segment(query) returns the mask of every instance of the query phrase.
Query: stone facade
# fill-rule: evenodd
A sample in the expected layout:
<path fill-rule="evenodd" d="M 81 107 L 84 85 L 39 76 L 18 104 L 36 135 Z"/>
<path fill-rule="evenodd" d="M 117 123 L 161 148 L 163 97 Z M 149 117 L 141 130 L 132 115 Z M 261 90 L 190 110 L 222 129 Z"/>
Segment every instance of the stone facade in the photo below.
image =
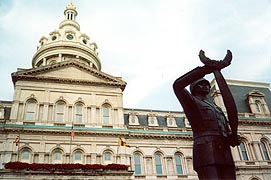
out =
<path fill-rule="evenodd" d="M 107 164 L 116 163 L 129 165 L 129 170 L 134 171 L 134 175 L 129 175 L 129 179 L 198 179 L 192 165 L 192 148 L 193 142 L 191 128 L 183 112 L 172 112 L 141 109 L 128 109 L 123 107 L 123 94 L 126 84 L 121 78 L 112 76 L 101 71 L 101 64 L 98 56 L 96 43 L 89 41 L 90 37 L 80 32 L 80 26 L 75 20 L 77 13 L 75 5 L 69 4 L 65 11 L 65 20 L 60 23 L 59 30 L 50 33 L 49 37 L 42 37 L 36 53 L 33 58 L 32 63 L 33 69 L 21 69 L 11 74 L 15 89 L 13 101 L 0 101 L 0 169 L 4 168 L 4 164 L 11 161 L 18 161 L 32 163 L 70 163 L 93 164 Z M 239 114 L 239 131 L 242 141 L 242 145 L 231 149 L 236 165 L 236 172 L 238 180 L 260 180 L 271 179 L 271 118 L 270 114 L 271 104 L 271 89 L 270 84 L 227 80 L 236 102 Z M 225 110 L 220 92 L 214 79 L 211 83 L 212 97 L 215 103 Z M 118 142 L 120 137 L 130 146 L 119 146 Z M 17 135 L 20 139 L 17 146 L 14 142 Z M 66 179 L 70 177 L 63 176 L 57 178 Z M 80 177 L 84 179 L 91 179 L 87 177 Z M 74 136 L 72 139 L 72 131 L 74 131 Z M 2 170 L 3 173 L 8 171 Z"/>

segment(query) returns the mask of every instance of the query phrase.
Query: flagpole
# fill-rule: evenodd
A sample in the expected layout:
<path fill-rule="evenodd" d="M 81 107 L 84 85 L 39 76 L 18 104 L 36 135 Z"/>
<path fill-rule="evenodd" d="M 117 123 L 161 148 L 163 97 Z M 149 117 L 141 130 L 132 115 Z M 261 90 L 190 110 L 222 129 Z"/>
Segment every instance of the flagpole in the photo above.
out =
<path fill-rule="evenodd" d="M 119 137 L 117 150 L 116 161 L 117 164 L 118 162 L 119 147 L 121 146 L 122 141 L 121 137 Z"/>
<path fill-rule="evenodd" d="M 71 163 L 71 157 L 72 159 L 71 152 L 71 147 L 74 133 L 73 130 L 74 132 L 73 121 L 72 123 L 71 133 L 70 142 L 70 156 L 69 163 Z"/>
<path fill-rule="evenodd" d="M 19 163 L 19 151 L 20 143 L 18 143 L 17 154 L 17 160 Z"/>
<path fill-rule="evenodd" d="M 17 147 L 17 160 L 19 163 L 19 154 L 20 140 L 20 135 L 21 134 L 17 135 L 15 140 L 15 144 Z"/>

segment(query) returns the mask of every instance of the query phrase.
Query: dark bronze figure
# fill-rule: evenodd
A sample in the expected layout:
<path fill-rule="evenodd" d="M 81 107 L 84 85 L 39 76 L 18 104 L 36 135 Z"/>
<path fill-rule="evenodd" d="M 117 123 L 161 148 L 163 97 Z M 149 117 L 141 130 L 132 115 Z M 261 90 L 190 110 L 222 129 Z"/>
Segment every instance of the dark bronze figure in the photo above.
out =
<path fill-rule="evenodd" d="M 195 68 L 177 79 L 173 85 L 174 91 L 192 127 L 194 143 L 193 148 L 193 165 L 194 169 L 198 174 L 200 180 L 206 179 L 207 180 L 211 179 L 216 180 L 231 180 L 236 179 L 234 162 L 232 156 L 230 146 L 233 147 L 240 144 L 237 132 L 238 121 L 237 110 L 234 100 L 223 76 L 220 71 L 224 68 L 230 65 L 232 58 L 232 54 L 230 50 L 227 51 L 227 54 L 223 60 L 219 61 L 210 59 L 206 57 L 204 51 L 200 50 L 199 57 L 204 66 Z M 216 105 L 208 100 L 207 97 L 210 91 L 210 82 L 203 78 L 205 75 L 213 72 L 220 89 L 227 112 L 229 121 L 227 119 L 222 110 Z M 191 94 L 189 92 L 185 87 L 189 85 Z"/>

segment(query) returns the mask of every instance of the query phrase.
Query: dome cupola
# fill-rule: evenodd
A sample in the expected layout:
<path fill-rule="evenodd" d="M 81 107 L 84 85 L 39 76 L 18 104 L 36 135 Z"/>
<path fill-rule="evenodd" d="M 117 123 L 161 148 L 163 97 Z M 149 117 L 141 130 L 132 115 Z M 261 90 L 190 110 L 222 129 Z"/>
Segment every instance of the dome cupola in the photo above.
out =
<path fill-rule="evenodd" d="M 38 45 L 37 50 L 32 60 L 32 64 L 33 68 L 52 64 L 64 61 L 71 60 L 75 60 L 80 62 L 86 65 L 94 68 L 101 71 L 101 65 L 100 61 L 98 57 L 97 47 L 96 43 L 91 41 L 90 37 L 80 31 L 80 26 L 76 20 L 77 14 L 76 7 L 71 3 L 67 5 L 67 6 L 64 12 L 65 18 L 59 25 L 58 29 L 51 32 L 47 38 L 43 36 L 40 40 Z"/>

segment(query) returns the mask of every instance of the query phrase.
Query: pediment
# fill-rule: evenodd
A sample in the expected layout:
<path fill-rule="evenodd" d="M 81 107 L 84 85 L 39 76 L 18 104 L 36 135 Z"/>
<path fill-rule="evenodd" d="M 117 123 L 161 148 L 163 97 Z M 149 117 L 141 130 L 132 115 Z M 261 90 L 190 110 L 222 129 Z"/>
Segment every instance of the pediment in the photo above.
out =
<path fill-rule="evenodd" d="M 71 67 L 63 67 L 59 69 L 53 70 L 46 72 L 40 73 L 35 76 L 40 77 L 42 77 L 47 78 L 45 77 L 54 78 L 63 78 L 75 80 L 93 81 L 98 82 L 107 82 L 102 78 L 96 77 L 92 74 L 90 73 L 75 67 L 69 66 Z"/>
<path fill-rule="evenodd" d="M 250 92 L 249 91 L 248 96 L 260 97 L 264 97 L 265 95 L 265 94 L 257 90 L 254 90 Z"/>
<path fill-rule="evenodd" d="M 24 70 L 19 71 L 12 73 L 12 77 L 14 84 L 18 80 L 22 80 L 44 81 L 68 83 L 74 83 L 78 84 L 79 83 L 92 85 L 115 86 L 120 87 L 123 91 L 127 83 L 118 78 L 110 75 L 103 72 L 87 66 L 79 62 L 70 60 L 72 61 L 69 61 L 58 63 L 51 65 L 35 68 Z"/>

